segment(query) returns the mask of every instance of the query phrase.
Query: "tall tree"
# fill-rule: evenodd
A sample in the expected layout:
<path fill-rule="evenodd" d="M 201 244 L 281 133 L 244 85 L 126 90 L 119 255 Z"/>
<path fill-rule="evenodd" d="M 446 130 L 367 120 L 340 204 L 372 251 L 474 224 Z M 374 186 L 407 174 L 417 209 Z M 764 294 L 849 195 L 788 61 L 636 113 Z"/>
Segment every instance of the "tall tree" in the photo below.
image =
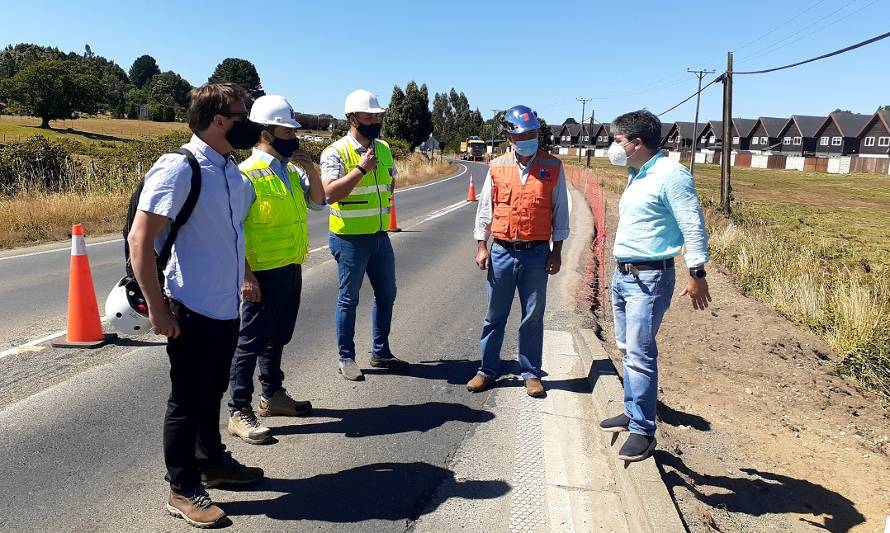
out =
<path fill-rule="evenodd" d="M 386 112 L 383 117 L 383 125 L 384 135 L 389 138 L 407 139 L 409 127 L 405 104 L 405 93 L 397 84 L 393 89 L 389 105 Z"/>
<path fill-rule="evenodd" d="M 443 93 L 435 93 L 433 101 L 433 106 L 431 116 L 433 130 L 433 134 L 441 141 L 448 141 L 453 137 L 453 133 L 450 129 L 450 122 L 452 112 L 447 94 Z"/>
<path fill-rule="evenodd" d="M 398 85 L 394 87 L 390 104 L 384 119 L 384 128 L 388 137 L 406 140 L 412 150 L 424 142 L 429 136 L 432 131 L 432 118 L 429 108 L 428 90 L 425 84 L 419 87 L 412 79 L 407 85 L 404 92 Z"/>
<path fill-rule="evenodd" d="M 213 73 L 208 80 L 209 83 L 235 83 L 243 87 L 248 92 L 248 104 L 250 104 L 258 98 L 265 95 L 258 73 L 254 64 L 247 60 L 236 58 L 226 58 L 216 67 Z"/>
<path fill-rule="evenodd" d="M 539 139 L 539 145 L 542 150 L 548 151 L 552 146 L 552 128 L 548 125 L 544 119 L 538 117 L 540 122 Z"/>
<path fill-rule="evenodd" d="M 149 55 L 142 55 L 134 61 L 129 72 L 129 77 L 132 83 L 137 87 L 141 88 L 145 86 L 149 83 L 153 76 L 160 74 L 160 70 L 155 59 Z"/>
<path fill-rule="evenodd" d="M 169 98 L 177 105 L 181 107 L 188 107 L 188 96 L 189 92 L 192 88 L 191 84 L 173 71 L 167 71 L 153 77 L 148 86 L 149 94 L 151 99 L 157 102 L 165 101 Z"/>
<path fill-rule="evenodd" d="M 50 119 L 70 118 L 75 111 L 87 113 L 95 113 L 101 100 L 103 88 L 100 80 L 84 69 L 80 63 L 75 61 L 43 60 L 32 64 L 19 71 L 16 75 L 2 82 L 3 86 L 2 92 L 8 96 L 12 105 L 20 112 L 41 117 L 41 128 L 48 128 Z"/>

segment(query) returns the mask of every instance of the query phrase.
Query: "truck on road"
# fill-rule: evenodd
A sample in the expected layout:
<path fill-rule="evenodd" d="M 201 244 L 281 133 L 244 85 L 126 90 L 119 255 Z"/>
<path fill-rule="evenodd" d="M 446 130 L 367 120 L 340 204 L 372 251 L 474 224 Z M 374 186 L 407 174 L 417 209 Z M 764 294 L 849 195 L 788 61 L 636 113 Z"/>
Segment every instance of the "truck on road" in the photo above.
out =
<path fill-rule="evenodd" d="M 484 161 L 484 157 L 486 146 L 485 141 L 476 136 L 470 136 L 466 141 L 462 141 L 460 146 L 461 160 L 478 161 Z"/>

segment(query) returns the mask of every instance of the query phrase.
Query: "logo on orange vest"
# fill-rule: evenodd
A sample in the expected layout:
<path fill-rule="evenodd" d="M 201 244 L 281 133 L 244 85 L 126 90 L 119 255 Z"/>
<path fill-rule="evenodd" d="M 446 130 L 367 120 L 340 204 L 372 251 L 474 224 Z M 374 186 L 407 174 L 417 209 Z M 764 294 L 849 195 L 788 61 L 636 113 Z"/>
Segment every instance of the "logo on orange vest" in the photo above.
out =
<path fill-rule="evenodd" d="M 539 175 L 539 179 L 542 181 L 550 181 L 552 177 L 550 169 L 546 168 L 542 168 L 540 171 Z"/>

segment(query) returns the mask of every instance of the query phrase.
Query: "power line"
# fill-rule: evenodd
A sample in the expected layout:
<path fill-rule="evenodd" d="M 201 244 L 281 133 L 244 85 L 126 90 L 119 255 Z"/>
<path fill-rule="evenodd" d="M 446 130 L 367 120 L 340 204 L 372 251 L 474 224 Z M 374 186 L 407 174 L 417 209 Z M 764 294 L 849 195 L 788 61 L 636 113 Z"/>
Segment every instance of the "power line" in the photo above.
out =
<path fill-rule="evenodd" d="M 661 116 L 677 108 L 690 100 L 695 97 L 702 92 L 707 88 L 713 84 L 717 82 L 722 80 L 724 73 L 712 80 L 702 88 L 680 102 L 659 114 L 656 116 Z"/>
<path fill-rule="evenodd" d="M 732 73 L 735 75 L 762 74 L 791 68 L 842 54 L 881 40 L 890 37 L 890 32 L 885 33 L 847 47 L 812 58 L 787 65 L 755 71 L 738 71 Z"/>

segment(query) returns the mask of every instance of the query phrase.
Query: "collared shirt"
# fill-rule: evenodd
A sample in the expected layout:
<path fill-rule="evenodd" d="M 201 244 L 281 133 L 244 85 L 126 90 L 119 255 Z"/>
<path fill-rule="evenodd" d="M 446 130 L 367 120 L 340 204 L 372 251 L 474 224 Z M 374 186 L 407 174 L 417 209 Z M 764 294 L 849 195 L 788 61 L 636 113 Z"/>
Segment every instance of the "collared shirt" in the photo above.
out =
<path fill-rule="evenodd" d="M 345 176 L 343 161 L 338 150 L 349 142 L 361 156 L 367 149 L 358 142 L 351 134 L 347 133 L 344 137 L 340 138 L 322 152 L 320 159 L 321 165 L 321 176 L 323 183 L 328 183 Z M 394 165 L 389 173 L 394 180 L 397 175 L 397 170 Z"/>
<path fill-rule="evenodd" d="M 252 151 L 251 158 L 257 158 L 269 165 L 270 169 L 278 176 L 289 190 L 293 193 L 287 169 L 287 164 L 279 159 L 264 151 L 254 148 Z M 302 168 L 296 167 L 300 177 L 300 185 L 308 208 L 314 210 L 321 210 L 325 204 L 323 199 L 322 204 L 316 204 L 312 199 L 310 193 L 310 182 L 307 174 Z M 249 179 L 245 175 L 244 180 L 250 185 L 251 197 L 251 204 L 256 198 L 252 184 Z"/>
<path fill-rule="evenodd" d="M 243 222 L 252 201 L 252 189 L 246 186 L 234 158 L 220 154 L 195 135 L 183 146 L 194 154 L 201 168 L 201 192 L 190 218 L 180 229 L 165 271 L 165 293 L 199 314 L 218 320 L 238 319 L 239 314 L 240 290 L 245 268 L 245 248 Z M 146 175 L 138 206 L 140 210 L 174 219 L 180 211 L 191 187 L 191 168 L 184 156 L 177 154 L 167 154 L 160 157 Z M 169 225 L 155 240 L 155 251 L 160 250 L 169 232 Z"/>
<path fill-rule="evenodd" d="M 552 235 L 551 240 L 555 242 L 567 239 L 570 233 L 569 222 L 568 197 L 564 170 L 561 165 L 556 185 L 552 193 Z M 490 237 L 493 206 L 492 195 L 492 177 L 489 169 L 479 195 L 474 228 L 474 238 L 478 241 L 486 240 Z M 520 172 L 520 182 L 524 185 L 527 180 L 532 163 L 537 154 L 529 160 L 529 165 L 522 165 L 517 158 L 516 163 Z"/>
<path fill-rule="evenodd" d="M 619 222 L 616 234 L 613 253 L 618 262 L 641 262 L 668 259 L 681 254 L 684 244 L 686 248 L 685 260 L 688 267 L 700 266 L 708 262 L 707 236 L 702 209 L 697 195 L 693 178 L 688 169 L 658 152 L 637 171 L 630 167 L 627 187 L 621 197 L 619 205 Z"/>

